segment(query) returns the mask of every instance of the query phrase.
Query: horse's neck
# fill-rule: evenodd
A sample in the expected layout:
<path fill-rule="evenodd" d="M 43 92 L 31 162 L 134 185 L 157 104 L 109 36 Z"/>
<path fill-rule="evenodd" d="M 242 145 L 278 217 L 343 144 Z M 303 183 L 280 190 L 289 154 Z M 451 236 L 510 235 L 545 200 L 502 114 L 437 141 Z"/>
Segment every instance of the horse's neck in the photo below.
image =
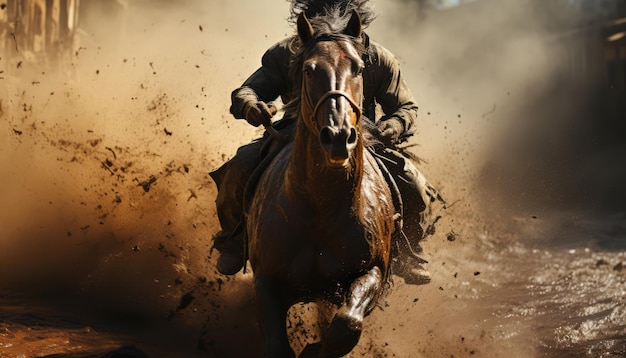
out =
<path fill-rule="evenodd" d="M 311 204 L 324 213 L 330 213 L 339 208 L 342 202 L 353 207 L 360 206 L 360 189 L 362 177 L 360 173 L 363 163 L 362 148 L 358 149 L 350 169 L 346 171 L 328 168 L 325 164 L 325 159 L 317 137 L 312 135 L 307 127 L 299 121 L 294 138 L 293 150 L 287 170 L 288 181 L 289 185 L 288 190 L 293 197 L 301 200 L 303 196 L 310 198 Z"/>

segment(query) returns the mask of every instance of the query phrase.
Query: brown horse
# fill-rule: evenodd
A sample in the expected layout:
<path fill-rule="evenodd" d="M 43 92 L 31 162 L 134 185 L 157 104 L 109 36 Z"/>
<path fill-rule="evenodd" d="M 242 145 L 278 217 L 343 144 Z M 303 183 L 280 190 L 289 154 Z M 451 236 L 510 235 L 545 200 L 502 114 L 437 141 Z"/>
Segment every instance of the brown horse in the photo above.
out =
<path fill-rule="evenodd" d="M 295 357 L 289 343 L 286 328 L 286 320 L 289 307 L 297 302 L 330 301 L 339 307 L 319 343 L 307 346 L 302 355 L 340 357 L 350 352 L 359 341 L 364 318 L 376 305 L 387 285 L 391 235 L 394 228 L 394 208 L 390 190 L 376 161 L 364 145 L 364 132 L 361 122 L 363 51 L 360 41 L 362 27 L 359 15 L 355 12 L 344 15 L 332 10 L 327 16 L 308 20 L 302 13 L 296 22 L 302 50 L 293 62 L 301 71 L 301 95 L 297 101 L 298 115 L 293 141 L 285 146 L 265 171 L 254 194 L 246 221 L 249 244 L 249 258 L 254 274 L 254 281 L 262 328 L 266 339 L 266 354 L 270 357 Z"/>

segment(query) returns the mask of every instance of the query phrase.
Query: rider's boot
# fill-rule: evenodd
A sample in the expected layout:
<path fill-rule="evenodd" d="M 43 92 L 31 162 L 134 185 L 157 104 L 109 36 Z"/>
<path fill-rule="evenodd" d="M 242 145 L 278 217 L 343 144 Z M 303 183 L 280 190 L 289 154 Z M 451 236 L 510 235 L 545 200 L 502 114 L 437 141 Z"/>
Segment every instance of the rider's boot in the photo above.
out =
<path fill-rule="evenodd" d="M 411 268 L 410 273 L 404 276 L 405 283 L 410 284 L 416 285 L 420 285 L 427 284 L 431 282 L 431 276 L 430 272 L 425 269 L 420 263 Z"/>
<path fill-rule="evenodd" d="M 421 245 L 421 242 L 426 236 L 422 227 L 421 218 L 421 214 L 415 215 L 416 214 L 407 213 L 405 222 L 406 246 L 404 255 L 405 265 L 402 276 L 407 284 L 415 284 L 417 285 L 430 283 L 431 277 L 429 271 L 423 266 L 428 262 L 422 257 L 423 253 L 423 249 Z"/>
<path fill-rule="evenodd" d="M 220 253 L 216 266 L 220 273 L 226 275 L 233 275 L 239 272 L 243 268 L 244 264 L 243 234 L 241 233 L 231 236 L 230 232 L 220 231 L 214 238 L 214 246 Z"/>
<path fill-rule="evenodd" d="M 419 257 L 407 256 L 404 260 L 404 265 L 401 276 L 404 278 L 406 284 L 420 285 L 425 284 L 431 282 L 431 275 L 429 271 L 424 267 L 425 262 L 426 261 Z"/>
<path fill-rule="evenodd" d="M 213 237 L 213 247 L 219 251 L 220 255 L 217 261 L 217 268 L 220 273 L 227 275 L 236 274 L 244 266 L 243 243 L 243 232 L 232 234 L 238 230 L 241 221 L 243 210 L 243 197 L 247 182 L 258 161 L 258 154 L 261 144 L 258 140 L 239 148 L 236 155 L 218 169 L 210 173 L 218 188 L 216 200 L 216 213 L 222 230 Z"/>
<path fill-rule="evenodd" d="M 431 276 L 428 270 L 423 265 L 429 263 L 421 257 L 423 251 L 419 242 L 411 242 L 411 238 L 407 237 L 398 238 L 398 255 L 393 261 L 393 272 L 404 279 L 407 284 L 412 284 L 417 285 L 426 284 L 431 281 Z"/>
<path fill-rule="evenodd" d="M 422 173 L 409 161 L 399 156 L 398 161 L 402 170 L 399 174 L 399 178 L 396 182 L 403 201 L 403 223 L 401 239 L 399 245 L 399 258 L 401 262 L 396 269 L 398 275 L 404 278 L 406 283 L 413 284 L 425 284 L 431 282 L 431 276 L 424 266 L 428 262 L 421 257 L 423 252 L 421 244 L 425 237 L 434 233 L 434 225 L 436 221 L 432 222 L 430 211 L 430 204 L 438 200 L 443 201 L 438 193 L 426 180 Z"/>

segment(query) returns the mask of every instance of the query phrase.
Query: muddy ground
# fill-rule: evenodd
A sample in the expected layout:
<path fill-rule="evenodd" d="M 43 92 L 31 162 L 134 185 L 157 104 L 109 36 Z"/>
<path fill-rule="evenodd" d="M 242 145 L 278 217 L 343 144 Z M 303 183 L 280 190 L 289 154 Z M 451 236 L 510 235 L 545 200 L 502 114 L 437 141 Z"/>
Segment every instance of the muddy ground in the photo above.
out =
<path fill-rule="evenodd" d="M 0 357 L 261 357 L 261 345 L 249 275 L 221 276 L 216 272 L 210 237 L 219 229 L 213 205 L 216 189 L 207 174 L 233 155 L 237 147 L 262 133 L 228 115 L 229 94 L 257 67 L 262 51 L 291 31 L 284 20 L 288 9 L 286 2 L 207 3 L 188 1 L 183 7 L 131 5 L 113 19 L 118 26 L 85 25 L 75 52 L 62 64 L 31 62 L 28 56 L 0 59 L 0 182 Z M 361 342 L 349 357 L 621 357 L 626 355 L 625 269 L 626 216 L 623 206 L 605 198 L 624 198 L 619 188 L 623 172 L 624 145 L 608 147 L 580 157 L 569 111 L 541 110 L 536 101 L 552 66 L 539 41 L 525 35 L 513 46 L 503 46 L 488 55 L 465 43 L 484 34 L 476 27 L 457 43 L 429 27 L 398 27 L 398 20 L 410 15 L 404 4 L 378 4 L 381 15 L 369 32 L 397 54 L 420 106 L 420 132 L 414 139 L 419 155 L 427 160 L 420 167 L 451 204 L 424 247 L 433 281 L 425 286 L 408 285 L 398 276 L 386 301 L 369 316 Z M 459 51 L 477 57 L 470 71 Z M 265 16 L 247 19 L 240 6 Z M 509 17 L 487 17 L 502 22 Z"/>

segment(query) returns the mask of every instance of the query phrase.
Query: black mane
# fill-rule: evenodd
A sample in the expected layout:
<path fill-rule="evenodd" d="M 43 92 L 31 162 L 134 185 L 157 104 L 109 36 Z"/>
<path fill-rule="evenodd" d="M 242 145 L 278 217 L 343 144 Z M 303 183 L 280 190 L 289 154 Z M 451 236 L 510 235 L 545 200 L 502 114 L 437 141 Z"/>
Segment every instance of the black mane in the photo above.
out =
<path fill-rule="evenodd" d="M 363 28 L 365 28 L 377 17 L 369 4 L 369 0 L 288 0 L 291 4 L 290 15 L 288 20 L 291 24 L 295 25 L 298 17 L 301 12 L 304 12 L 306 16 L 310 19 L 320 16 L 324 16 L 328 9 L 335 7 L 344 14 L 350 14 L 353 10 L 358 12 L 361 18 Z"/>

